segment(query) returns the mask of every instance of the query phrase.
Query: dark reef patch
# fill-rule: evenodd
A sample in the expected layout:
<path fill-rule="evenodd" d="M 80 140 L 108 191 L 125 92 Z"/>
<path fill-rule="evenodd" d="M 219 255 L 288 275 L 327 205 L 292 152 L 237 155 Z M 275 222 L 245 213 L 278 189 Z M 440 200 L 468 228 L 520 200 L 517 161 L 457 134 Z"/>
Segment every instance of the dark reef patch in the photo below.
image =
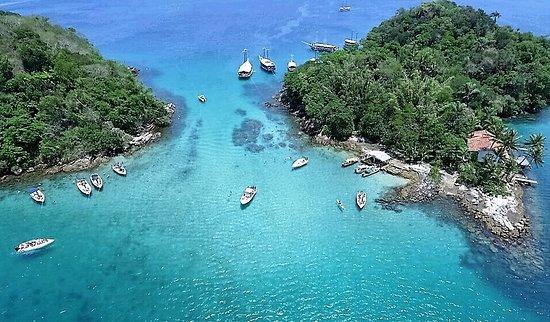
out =
<path fill-rule="evenodd" d="M 274 135 L 270 133 L 269 133 L 262 135 L 262 140 L 266 142 L 270 142 L 274 139 Z"/>
<path fill-rule="evenodd" d="M 243 117 L 247 115 L 247 112 L 244 110 L 239 108 L 235 110 L 235 113 L 238 115 L 243 116 Z"/>
<path fill-rule="evenodd" d="M 232 135 L 232 141 L 235 146 L 243 146 L 248 151 L 255 153 L 260 152 L 266 148 L 258 144 L 258 139 L 260 135 L 263 124 L 258 120 L 246 118 L 241 124 L 240 127 L 234 129 Z"/>

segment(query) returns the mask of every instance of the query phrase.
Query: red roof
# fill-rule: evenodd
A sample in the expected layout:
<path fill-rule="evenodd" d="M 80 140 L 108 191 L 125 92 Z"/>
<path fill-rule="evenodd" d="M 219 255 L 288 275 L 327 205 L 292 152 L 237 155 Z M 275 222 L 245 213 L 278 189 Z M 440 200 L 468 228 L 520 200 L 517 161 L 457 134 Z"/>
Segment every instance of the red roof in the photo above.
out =
<path fill-rule="evenodd" d="M 467 143 L 468 147 L 468 151 L 475 152 L 482 150 L 493 150 L 497 148 L 499 144 L 496 140 L 495 136 L 490 132 L 486 130 L 480 130 L 472 133 Z"/>

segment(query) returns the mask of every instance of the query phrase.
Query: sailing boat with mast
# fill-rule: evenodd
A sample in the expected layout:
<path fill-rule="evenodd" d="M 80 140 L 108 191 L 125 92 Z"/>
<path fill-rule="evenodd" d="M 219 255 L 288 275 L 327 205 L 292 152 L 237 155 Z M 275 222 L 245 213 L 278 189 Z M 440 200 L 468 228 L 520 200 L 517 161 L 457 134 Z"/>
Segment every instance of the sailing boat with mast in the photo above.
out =
<path fill-rule="evenodd" d="M 253 68 L 248 58 L 248 50 L 244 48 L 243 53 L 243 62 L 240 66 L 238 70 L 238 77 L 241 79 L 246 79 L 250 78 L 253 73 Z"/>
<path fill-rule="evenodd" d="M 264 71 L 272 73 L 275 72 L 276 67 L 274 62 L 269 58 L 269 49 L 268 49 L 264 47 L 263 50 L 263 56 L 259 54 L 259 59 L 261 67 Z"/>
<path fill-rule="evenodd" d="M 344 48 L 349 49 L 353 49 L 358 47 L 357 34 L 357 33 L 352 32 L 352 34 L 350 38 L 346 38 L 344 41 Z"/>

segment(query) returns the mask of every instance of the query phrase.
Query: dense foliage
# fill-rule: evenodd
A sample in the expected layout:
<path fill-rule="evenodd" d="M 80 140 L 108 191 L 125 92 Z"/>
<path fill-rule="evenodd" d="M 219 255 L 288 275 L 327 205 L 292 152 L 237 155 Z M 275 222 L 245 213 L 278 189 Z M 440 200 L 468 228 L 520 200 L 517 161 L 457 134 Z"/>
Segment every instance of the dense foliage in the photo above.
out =
<path fill-rule="evenodd" d="M 285 98 L 292 107 L 300 110 L 316 122 L 323 133 L 340 140 L 345 139 L 356 132 L 374 142 L 380 142 L 410 161 L 427 161 L 451 170 L 468 169 L 467 173 L 477 179 L 483 171 L 480 164 L 466 162 L 468 158 L 466 139 L 473 130 L 483 128 L 491 131 L 498 136 L 507 132 L 501 118 L 538 111 L 550 101 L 550 40 L 516 31 L 509 27 L 497 25 L 498 12 L 488 15 L 481 10 L 460 6 L 448 1 L 434 1 L 409 10 L 399 10 L 395 16 L 374 29 L 362 40 L 360 49 L 340 51 L 322 56 L 320 60 L 307 63 L 285 77 Z M 463 175 L 464 181 L 473 184 L 485 184 L 469 180 Z M 490 179 L 484 180 L 486 185 L 498 182 Z M 494 165 L 502 170 L 502 162 Z"/>
<path fill-rule="evenodd" d="M 50 165 L 73 160 L 84 155 L 110 154 L 120 151 L 130 136 L 136 134 L 149 124 L 165 125 L 170 121 L 162 104 L 123 66 L 111 61 L 104 60 L 86 40 L 75 33 L 74 29 L 65 29 L 49 24 L 46 19 L 37 17 L 22 17 L 13 13 L 0 12 L 0 174 L 17 171 L 39 164 Z"/>

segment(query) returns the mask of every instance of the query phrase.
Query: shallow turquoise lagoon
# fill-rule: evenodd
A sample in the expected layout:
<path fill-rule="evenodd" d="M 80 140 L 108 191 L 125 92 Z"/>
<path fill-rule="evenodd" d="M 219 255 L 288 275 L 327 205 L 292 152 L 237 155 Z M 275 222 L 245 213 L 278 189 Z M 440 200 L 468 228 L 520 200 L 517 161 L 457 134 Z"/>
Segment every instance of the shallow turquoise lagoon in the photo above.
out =
<path fill-rule="evenodd" d="M 522 277 L 509 271 L 505 261 L 471 242 L 451 219 L 455 209 L 446 205 L 400 207 L 398 212 L 384 209 L 373 201 L 390 188 L 404 183 L 401 179 L 382 174 L 364 179 L 339 166 L 346 153 L 311 146 L 297 133 L 286 115 L 265 108 L 262 104 L 279 90 L 284 68 L 291 53 L 302 63 L 313 56 L 300 40 L 340 42 L 354 30 L 362 35 L 400 8 L 413 6 L 419 1 L 356 1 L 350 14 L 338 14 L 339 1 L 276 1 L 260 4 L 241 1 L 78 1 L 56 0 L 11 2 L 0 1 L 0 10 L 12 10 L 25 14 L 41 14 L 62 25 L 75 27 L 93 42 L 105 56 L 142 68 L 141 78 L 159 95 L 176 103 L 178 108 L 174 123 L 162 141 L 129 157 L 116 158 L 126 163 L 130 175 L 117 178 L 106 165 L 94 170 L 104 174 L 105 188 L 88 199 L 78 194 L 73 180 L 89 172 L 60 175 L 0 189 L 0 319 L 16 321 L 45 320 L 292 320 L 308 319 L 357 320 L 463 320 L 540 321 L 549 319 L 549 279 L 544 272 Z M 549 34 L 550 4 L 542 1 L 460 1 L 503 13 L 502 22 L 539 34 Z M 541 170 L 535 173 L 542 185 L 528 192 L 540 230 L 544 258 L 548 259 L 548 180 Z M 35 255 L 17 256 L 12 249 L 16 243 L 39 236 L 56 237 L 56 245 Z M 257 70 L 250 81 L 238 81 L 235 74 L 245 47 L 249 49 Z M 258 69 L 256 55 L 267 45 L 281 72 L 269 76 Z M 237 202 L 243 187 L 255 183 L 260 191 L 250 206 L 243 210 Z M 41 182 L 48 199 L 44 207 L 32 203 L 25 189 Z M 548 131 L 546 114 L 537 121 L 517 124 L 525 134 L 536 128 Z M 369 203 L 363 212 L 357 211 L 353 203 L 356 190 L 367 190 Z M 293 159 L 302 155 L 310 156 L 310 165 L 294 172 L 290 168 Z M 334 199 L 341 198 L 348 208 L 340 213 Z M 199 92 L 209 97 L 205 105 L 196 100 Z"/>

